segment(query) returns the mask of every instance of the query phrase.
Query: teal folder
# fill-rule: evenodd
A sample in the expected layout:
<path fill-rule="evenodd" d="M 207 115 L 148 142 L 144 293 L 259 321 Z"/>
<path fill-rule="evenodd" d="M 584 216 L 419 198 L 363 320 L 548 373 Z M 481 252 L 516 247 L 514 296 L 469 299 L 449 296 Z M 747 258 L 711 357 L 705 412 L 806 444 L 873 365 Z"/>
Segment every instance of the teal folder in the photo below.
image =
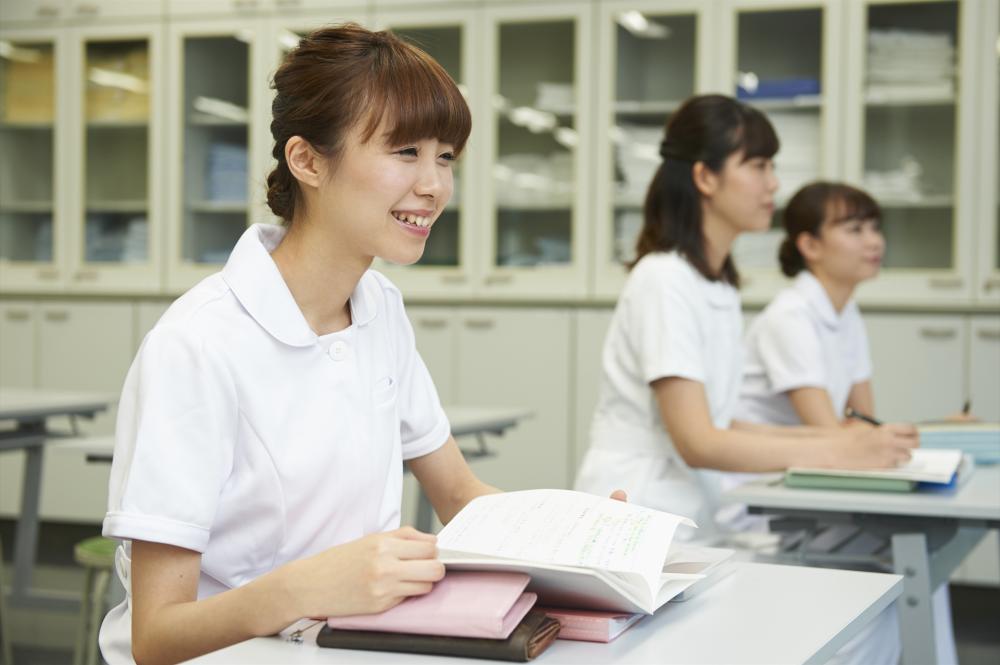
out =
<path fill-rule="evenodd" d="M 789 472 L 784 475 L 784 486 L 798 488 L 872 491 L 903 492 L 909 492 L 914 490 L 917 484 L 915 481 L 900 479 L 891 479 L 854 476 L 843 476 Z"/>

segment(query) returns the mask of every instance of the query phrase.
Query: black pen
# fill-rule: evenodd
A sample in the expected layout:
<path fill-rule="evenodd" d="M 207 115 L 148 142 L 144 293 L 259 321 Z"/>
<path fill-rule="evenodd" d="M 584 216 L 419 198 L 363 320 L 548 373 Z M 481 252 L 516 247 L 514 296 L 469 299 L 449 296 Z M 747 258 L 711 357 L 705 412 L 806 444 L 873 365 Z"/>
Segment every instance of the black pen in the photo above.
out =
<path fill-rule="evenodd" d="M 874 426 L 881 426 L 883 423 L 877 419 L 857 411 L 849 407 L 846 410 L 846 417 L 860 420 L 868 423 Z"/>
<path fill-rule="evenodd" d="M 971 399 L 966 399 L 963 405 L 962 412 L 963 415 L 968 415 L 970 411 L 971 405 Z"/>

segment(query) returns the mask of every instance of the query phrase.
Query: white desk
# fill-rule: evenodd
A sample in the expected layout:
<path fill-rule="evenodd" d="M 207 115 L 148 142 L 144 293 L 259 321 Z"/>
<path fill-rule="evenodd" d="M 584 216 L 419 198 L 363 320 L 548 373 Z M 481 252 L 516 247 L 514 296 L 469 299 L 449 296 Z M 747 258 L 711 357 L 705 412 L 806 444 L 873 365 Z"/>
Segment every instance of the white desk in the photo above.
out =
<path fill-rule="evenodd" d="M 918 663 L 926 660 L 926 655 L 935 653 L 931 594 L 942 583 L 947 582 L 954 570 L 982 538 L 987 529 L 1000 526 L 1000 466 L 978 468 L 958 490 L 905 493 L 820 490 L 786 488 L 777 477 L 750 482 L 727 492 L 723 497 L 728 501 L 746 504 L 753 513 L 815 521 L 852 524 L 890 537 L 893 570 L 905 576 L 903 602 L 898 603 L 904 663 Z"/>
<path fill-rule="evenodd" d="M 645 663 L 693 665 L 699 663 L 824 663 L 901 593 L 902 583 L 900 576 L 803 567 L 742 563 L 732 575 L 687 602 L 666 604 L 655 616 L 647 617 L 610 644 L 558 640 L 534 662 L 542 664 L 630 664 Z M 326 649 L 315 646 L 318 625 L 305 632 L 303 644 L 293 644 L 278 636 L 250 640 L 190 661 L 202 665 L 223 665 L 352 663 L 379 664 L 400 663 L 458 665 L 475 665 L 483 660 L 451 658 L 383 652 Z"/>
<path fill-rule="evenodd" d="M 13 428 L 0 430 L 0 451 L 24 449 L 26 456 L 23 473 L 22 497 L 14 544 L 14 571 L 11 595 L 11 605 L 77 608 L 78 603 L 70 599 L 59 598 L 54 594 L 40 594 L 30 588 L 37 545 L 39 496 L 43 464 L 43 445 L 58 439 L 58 434 L 49 429 L 48 418 L 63 416 L 81 416 L 89 418 L 107 409 L 117 398 L 102 394 L 26 389 L 0 388 L 0 421 L 13 422 Z"/>

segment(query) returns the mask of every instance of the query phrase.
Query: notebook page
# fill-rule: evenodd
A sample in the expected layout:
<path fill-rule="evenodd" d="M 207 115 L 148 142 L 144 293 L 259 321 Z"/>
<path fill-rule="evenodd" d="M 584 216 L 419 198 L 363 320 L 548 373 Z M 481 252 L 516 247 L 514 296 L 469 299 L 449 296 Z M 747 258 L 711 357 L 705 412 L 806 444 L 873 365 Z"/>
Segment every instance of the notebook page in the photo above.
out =
<path fill-rule="evenodd" d="M 663 512 L 583 493 L 566 490 L 528 490 L 479 497 L 468 504 L 438 535 L 439 549 L 505 558 L 640 574 L 649 584 L 653 593 L 661 586 L 659 579 L 665 557 L 677 526 L 682 523 L 693 525 L 690 520 Z"/>

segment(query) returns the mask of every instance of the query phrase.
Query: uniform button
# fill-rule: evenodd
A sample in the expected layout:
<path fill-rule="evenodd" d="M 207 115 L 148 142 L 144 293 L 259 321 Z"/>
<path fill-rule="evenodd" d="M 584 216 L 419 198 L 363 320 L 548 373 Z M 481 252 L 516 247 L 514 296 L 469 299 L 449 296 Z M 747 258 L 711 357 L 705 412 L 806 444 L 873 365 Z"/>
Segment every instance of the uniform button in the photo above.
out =
<path fill-rule="evenodd" d="M 342 341 L 336 341 L 331 346 L 329 350 L 329 354 L 332 359 L 336 361 L 344 360 L 348 354 L 349 348 L 348 344 Z"/>

